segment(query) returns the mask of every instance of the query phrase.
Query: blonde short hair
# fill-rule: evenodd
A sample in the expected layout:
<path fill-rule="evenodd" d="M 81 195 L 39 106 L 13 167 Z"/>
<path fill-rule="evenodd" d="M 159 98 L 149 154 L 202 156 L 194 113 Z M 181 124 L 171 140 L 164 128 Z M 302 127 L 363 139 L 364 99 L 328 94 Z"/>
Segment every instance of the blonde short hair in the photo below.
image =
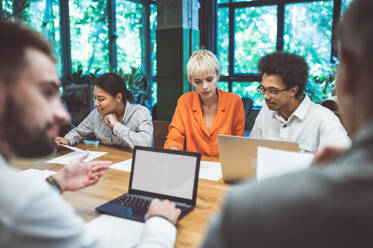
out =
<path fill-rule="evenodd" d="M 189 81 L 192 81 L 192 76 L 200 75 L 204 73 L 208 73 L 215 72 L 217 77 L 221 76 L 220 75 L 220 70 L 219 63 L 216 56 L 210 51 L 205 49 L 201 49 L 196 51 L 191 55 L 186 67 Z"/>

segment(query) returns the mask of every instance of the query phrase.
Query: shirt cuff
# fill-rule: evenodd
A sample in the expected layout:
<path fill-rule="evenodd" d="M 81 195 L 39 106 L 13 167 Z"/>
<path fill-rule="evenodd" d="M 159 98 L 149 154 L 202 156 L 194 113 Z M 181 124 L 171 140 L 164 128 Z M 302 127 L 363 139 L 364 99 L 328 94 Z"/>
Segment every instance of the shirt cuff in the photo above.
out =
<path fill-rule="evenodd" d="M 142 237 L 141 243 L 146 244 L 160 244 L 160 246 L 165 247 L 174 247 L 175 242 L 176 238 L 176 227 L 169 221 L 161 217 L 157 216 L 153 216 L 146 221 L 143 234 Z"/>

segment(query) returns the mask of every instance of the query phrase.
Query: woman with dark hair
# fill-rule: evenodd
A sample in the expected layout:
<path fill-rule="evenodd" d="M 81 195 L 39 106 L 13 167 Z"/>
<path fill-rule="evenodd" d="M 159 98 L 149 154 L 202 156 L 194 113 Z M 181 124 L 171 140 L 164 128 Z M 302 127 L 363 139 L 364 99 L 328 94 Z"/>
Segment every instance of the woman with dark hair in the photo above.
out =
<path fill-rule="evenodd" d="M 131 92 L 127 90 L 125 82 L 119 75 L 112 73 L 107 73 L 96 79 L 94 91 L 94 104 L 96 108 L 75 128 L 73 129 L 63 137 L 56 137 L 55 142 L 59 144 L 73 145 L 78 143 L 82 140 L 88 138 L 97 138 L 102 144 L 115 145 L 132 148 L 136 145 L 147 146 L 151 146 L 152 142 L 153 128 L 150 112 L 145 106 L 129 103 L 134 100 Z"/>

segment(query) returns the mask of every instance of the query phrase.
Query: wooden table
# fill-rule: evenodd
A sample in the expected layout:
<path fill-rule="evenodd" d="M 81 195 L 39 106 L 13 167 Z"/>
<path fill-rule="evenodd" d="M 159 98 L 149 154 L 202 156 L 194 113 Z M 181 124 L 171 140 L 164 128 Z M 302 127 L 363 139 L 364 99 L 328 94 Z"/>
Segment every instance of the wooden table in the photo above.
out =
<path fill-rule="evenodd" d="M 201 242 L 208 224 L 209 218 L 211 214 L 218 211 L 225 193 L 229 190 L 230 186 L 221 181 L 213 181 L 200 179 L 198 184 L 197 203 L 196 208 L 177 224 L 177 232 L 176 247 L 197 247 Z M 63 197 L 74 206 L 76 211 L 84 220 L 88 222 L 101 215 L 101 214 L 95 211 L 95 207 L 123 194 L 128 191 L 129 177 L 129 173 L 119 170 L 113 169 L 109 169 L 105 174 L 98 184 L 76 192 L 64 192 Z M 131 158 L 132 154 L 130 150 L 125 151 L 116 147 L 100 145 L 99 147 L 79 143 L 78 147 L 82 149 L 88 149 L 94 151 L 104 151 L 109 153 L 96 159 L 98 160 L 108 160 L 114 163 Z M 57 170 L 63 167 L 63 165 L 55 164 L 46 164 L 45 160 L 15 160 L 11 161 L 12 165 L 20 169 L 26 169 L 31 168 L 40 169 Z M 209 161 L 218 161 L 218 158 L 202 157 L 202 160 Z M 69 150 L 63 150 L 56 153 L 57 156 L 70 152 Z"/>

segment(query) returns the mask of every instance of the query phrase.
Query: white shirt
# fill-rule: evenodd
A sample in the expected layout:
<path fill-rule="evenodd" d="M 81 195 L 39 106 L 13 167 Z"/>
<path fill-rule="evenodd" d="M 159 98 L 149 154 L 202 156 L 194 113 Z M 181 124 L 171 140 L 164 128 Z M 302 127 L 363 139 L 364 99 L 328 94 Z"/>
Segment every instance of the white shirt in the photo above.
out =
<path fill-rule="evenodd" d="M 256 138 L 277 140 L 297 142 L 301 150 L 310 152 L 314 152 L 321 149 L 326 146 L 344 147 L 350 147 L 351 141 L 347 134 L 338 117 L 330 110 L 322 106 L 311 101 L 307 94 L 304 99 L 290 117 L 286 120 L 276 111 L 269 110 L 268 106 L 264 104 L 256 119 L 254 126 L 249 137 Z"/>
<path fill-rule="evenodd" d="M 74 208 L 64 200 L 55 187 L 48 185 L 45 180 L 41 181 L 37 178 L 33 178 L 19 173 L 15 170 L 9 167 L 5 160 L 0 156 L 0 247 L 17 247 L 45 248 L 49 247 L 62 248 L 102 247 L 102 243 L 92 234 L 85 229 L 84 222 L 80 217 L 76 215 Z M 170 248 L 174 246 L 176 235 L 176 228 L 168 221 L 160 217 L 152 217 L 146 221 L 140 243 L 136 247 L 140 248 L 147 247 L 157 247 Z"/>

